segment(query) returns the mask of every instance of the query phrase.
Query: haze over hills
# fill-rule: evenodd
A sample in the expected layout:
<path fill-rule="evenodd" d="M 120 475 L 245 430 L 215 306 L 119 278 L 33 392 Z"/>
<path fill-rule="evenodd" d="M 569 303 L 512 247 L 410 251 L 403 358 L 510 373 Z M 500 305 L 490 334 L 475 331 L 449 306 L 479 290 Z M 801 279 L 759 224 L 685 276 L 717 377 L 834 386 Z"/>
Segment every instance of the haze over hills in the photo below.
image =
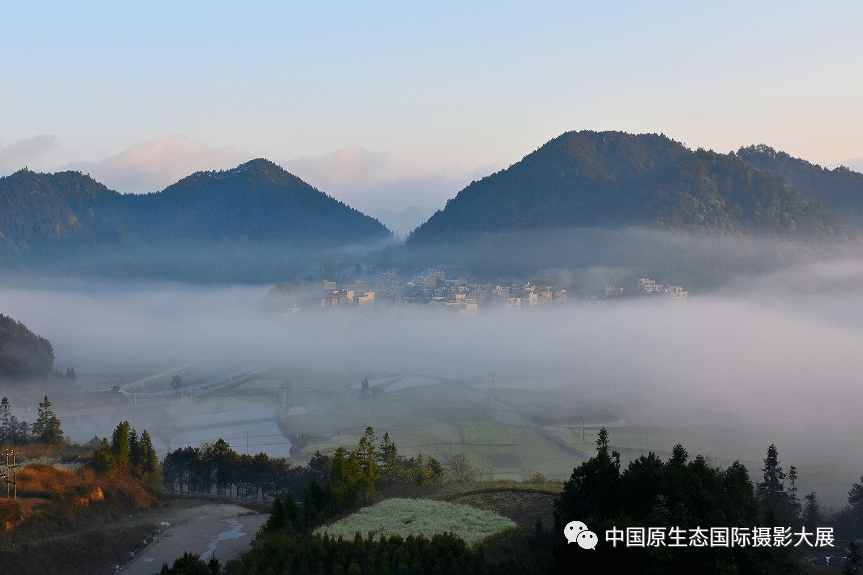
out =
<path fill-rule="evenodd" d="M 839 239 L 857 237 L 854 222 L 863 223 L 863 175 L 843 168 L 829 171 L 763 146 L 743 148 L 736 154 L 721 154 L 701 149 L 693 151 L 665 135 L 583 131 L 564 133 L 504 170 L 471 183 L 411 233 L 404 248 L 375 257 L 373 251 L 394 238 L 383 224 L 318 190 L 268 160 L 256 159 L 227 171 L 196 172 L 159 192 L 143 195 L 121 194 L 78 172 L 44 174 L 21 170 L 0 180 L 0 267 L 58 271 L 84 276 L 263 283 L 316 276 L 321 259 L 351 245 L 373 247 L 343 264 L 355 269 L 364 256 L 367 267 L 405 261 L 406 265 L 460 261 L 472 273 L 487 275 L 526 273 L 548 268 L 572 269 L 586 266 L 639 264 L 656 271 L 653 255 L 662 253 L 661 261 L 682 261 L 684 254 L 658 245 L 648 250 L 643 239 L 630 246 L 616 230 L 636 228 L 675 233 L 707 232 L 732 238 Z"/>
<path fill-rule="evenodd" d="M 779 176 L 760 170 L 737 157 L 701 150 L 694 152 L 664 135 L 582 131 L 564 133 L 507 169 L 470 184 L 410 236 L 407 243 L 417 245 L 433 241 L 471 237 L 481 234 L 557 228 L 644 226 L 671 230 L 699 230 L 747 235 L 837 237 L 853 233 L 854 226 L 816 201 L 804 197 Z"/>

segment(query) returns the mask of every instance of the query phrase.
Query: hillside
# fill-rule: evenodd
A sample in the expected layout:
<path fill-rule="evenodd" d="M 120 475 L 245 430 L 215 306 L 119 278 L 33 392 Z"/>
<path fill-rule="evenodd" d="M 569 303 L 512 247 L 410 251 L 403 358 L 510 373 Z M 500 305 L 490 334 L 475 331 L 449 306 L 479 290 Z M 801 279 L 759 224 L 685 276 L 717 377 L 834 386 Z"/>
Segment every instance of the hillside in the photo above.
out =
<path fill-rule="evenodd" d="M 382 224 L 318 190 L 268 160 L 256 159 L 226 171 L 199 172 L 187 177 L 159 192 L 138 196 L 123 196 L 132 210 L 141 214 L 148 234 L 154 237 L 179 237 L 213 241 L 244 236 L 250 241 L 285 241 L 313 245 L 340 245 L 385 237 L 389 233 Z"/>
<path fill-rule="evenodd" d="M 0 180 L 0 237 L 14 244 L 83 244 L 98 242 L 114 245 L 137 240 L 169 242 L 180 239 L 211 240 L 233 239 L 243 236 L 251 242 L 289 241 L 306 245 L 339 245 L 384 237 L 390 233 L 378 221 L 351 208 L 309 185 L 267 160 L 256 159 L 229 171 L 195 173 L 159 192 L 143 195 L 121 194 L 78 172 L 43 174 L 22 170 Z"/>
<path fill-rule="evenodd" d="M 741 233 L 751 235 L 784 236 L 834 237 L 851 231 L 851 225 L 816 201 L 807 200 L 788 185 L 782 178 L 761 170 L 735 156 L 718 154 L 712 151 L 698 150 L 679 160 L 663 174 L 642 213 L 643 221 L 649 225 L 672 230 L 700 230 L 725 233 Z"/>
<path fill-rule="evenodd" d="M 654 134 L 632 135 L 616 132 L 584 132 L 568 132 L 552 140 L 508 169 L 491 175 L 469 185 L 448 202 L 444 210 L 438 212 L 410 235 L 409 244 L 433 236 L 459 236 L 467 232 L 494 232 L 547 227 L 580 227 L 600 225 L 620 225 L 628 222 L 643 202 L 643 183 L 653 180 L 678 159 L 690 153 L 683 145 L 668 138 Z"/>
<path fill-rule="evenodd" d="M 199 281 L 267 282 L 304 274 L 312 264 L 304 260 L 319 250 L 388 239 L 390 232 L 381 223 L 318 190 L 269 161 L 258 158 L 227 171 L 197 172 L 159 192 L 143 195 L 121 194 L 78 172 L 43 174 L 22 170 L 0 180 L 0 269 L 29 268 L 92 276 L 154 278 Z"/>
<path fill-rule="evenodd" d="M 807 200 L 780 178 L 760 170 L 736 157 L 703 150 L 693 152 L 663 135 L 584 131 L 567 133 L 551 141 L 509 168 L 467 186 L 441 210 L 411 234 L 407 243 L 417 245 L 449 238 L 457 239 L 481 234 L 557 228 L 616 227 L 639 225 L 676 230 L 697 230 L 754 235 L 835 237 L 852 232 L 853 226 L 814 201 Z"/>
<path fill-rule="evenodd" d="M 759 169 L 785 179 L 787 183 L 807 199 L 816 200 L 829 209 L 840 213 L 852 219 L 859 225 L 863 225 L 863 174 L 851 170 L 843 166 L 831 170 L 791 156 L 785 152 L 777 151 L 763 143 L 756 146 L 742 147 L 736 152 L 737 156 Z"/>
<path fill-rule="evenodd" d="M 33 333 L 21 322 L 0 314 L 0 381 L 11 381 L 40 379 L 45 380 L 49 379 L 53 376 L 54 366 L 54 358 L 53 347 L 48 340 Z"/>
<path fill-rule="evenodd" d="M 36 173 L 25 169 L 0 179 L 0 238 L 17 245 L 50 241 L 117 241 L 124 226 L 120 215 L 124 212 L 121 206 L 122 196 L 86 175 L 76 172 L 62 172 L 54 174 Z"/>

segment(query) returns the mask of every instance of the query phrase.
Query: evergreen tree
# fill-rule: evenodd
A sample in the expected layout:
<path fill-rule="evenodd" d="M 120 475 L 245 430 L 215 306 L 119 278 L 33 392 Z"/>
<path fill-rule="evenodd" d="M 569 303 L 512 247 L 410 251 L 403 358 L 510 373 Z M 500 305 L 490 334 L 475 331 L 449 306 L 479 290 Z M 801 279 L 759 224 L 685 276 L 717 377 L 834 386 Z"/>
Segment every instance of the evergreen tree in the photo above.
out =
<path fill-rule="evenodd" d="M 776 516 L 784 514 L 787 510 L 788 498 L 784 488 L 784 481 L 786 475 L 782 468 L 778 459 L 778 451 L 775 444 L 770 444 L 767 456 L 764 460 L 763 475 L 764 481 L 757 484 L 757 489 L 760 503 L 765 514 L 771 509 Z"/>
<path fill-rule="evenodd" d="M 608 432 L 603 426 L 599 432 L 597 442 L 597 455 L 574 469 L 570 478 L 564 485 L 560 498 L 556 500 L 554 512 L 557 532 L 561 530 L 573 517 L 586 522 L 592 519 L 602 520 L 613 517 L 619 512 L 621 503 L 620 490 L 620 454 L 615 451 L 609 454 Z"/>
<path fill-rule="evenodd" d="M 98 472 L 108 477 L 113 477 L 114 473 L 114 456 L 112 452 L 111 446 L 106 438 L 102 438 L 98 447 L 94 450 L 93 461 L 93 465 Z"/>
<path fill-rule="evenodd" d="M 32 426 L 31 433 L 35 441 L 55 445 L 61 443 L 63 439 L 63 433 L 60 426 L 60 421 L 50 408 L 51 404 L 46 395 L 43 401 L 39 404 L 37 420 Z"/>
<path fill-rule="evenodd" d="M 801 511 L 801 504 L 797 494 L 798 488 L 797 490 L 796 483 L 798 476 L 797 471 L 795 466 L 790 466 L 788 474 L 789 487 L 788 490 L 788 503 L 789 511 L 793 519 L 799 518 Z"/>
<path fill-rule="evenodd" d="M 130 467 L 130 456 L 129 441 L 130 425 L 127 420 L 118 424 L 112 435 L 111 448 L 111 452 L 114 459 L 115 469 L 120 469 L 128 471 Z"/>
<path fill-rule="evenodd" d="M 136 469 L 140 464 L 140 447 L 137 433 L 135 429 L 131 428 L 129 432 L 129 453 L 130 469 Z"/>
<path fill-rule="evenodd" d="M 2 439 L 3 443 L 9 443 L 11 440 L 13 435 L 12 422 L 11 407 L 7 397 L 3 397 L 0 403 L 0 439 Z"/>
<path fill-rule="evenodd" d="M 858 545 L 853 540 L 849 540 L 848 553 L 845 564 L 842 569 L 843 575 L 857 575 L 863 572 L 863 555 Z"/>
<path fill-rule="evenodd" d="M 143 475 L 152 475 L 157 473 L 159 469 L 159 464 L 158 457 L 153 446 L 149 433 L 145 430 L 143 430 L 139 444 L 139 460 L 138 467 Z"/>
<path fill-rule="evenodd" d="M 815 491 L 804 497 L 805 504 L 803 508 L 803 518 L 805 526 L 815 532 L 815 528 L 821 524 L 823 520 L 817 500 L 817 496 Z"/>

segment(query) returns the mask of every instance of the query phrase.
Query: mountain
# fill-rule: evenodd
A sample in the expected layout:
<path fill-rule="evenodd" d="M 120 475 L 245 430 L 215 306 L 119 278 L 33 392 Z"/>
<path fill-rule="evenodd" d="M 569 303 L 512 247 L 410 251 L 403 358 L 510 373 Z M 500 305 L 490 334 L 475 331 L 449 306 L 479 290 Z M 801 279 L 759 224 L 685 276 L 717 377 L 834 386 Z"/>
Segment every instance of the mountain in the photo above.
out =
<path fill-rule="evenodd" d="M 40 174 L 24 170 L 0 179 L 0 234 L 13 242 L 45 243 L 94 241 L 112 243 L 135 240 L 169 242 L 182 239 L 219 241 L 243 236 L 253 242 L 289 241 L 300 245 L 339 245 L 384 237 L 389 233 L 382 224 L 316 189 L 266 159 L 256 159 L 228 171 L 195 173 L 159 192 L 144 195 L 120 194 L 77 172 Z"/>
<path fill-rule="evenodd" d="M 125 196 L 131 208 L 145 216 L 148 236 L 153 237 L 178 237 L 209 241 L 246 237 L 249 241 L 290 242 L 295 245 L 331 246 L 382 238 L 389 235 L 388 230 L 374 218 L 367 216 L 318 190 L 268 160 L 256 159 L 226 171 L 199 172 L 187 177 L 159 192 L 137 196 Z"/>
<path fill-rule="evenodd" d="M 852 219 L 859 225 L 863 225 L 863 174 L 841 166 L 831 170 L 791 156 L 785 152 L 777 151 L 763 143 L 756 146 L 742 147 L 737 151 L 736 155 L 757 168 L 780 177 L 807 199 L 816 200 L 831 210 L 839 212 Z"/>
<path fill-rule="evenodd" d="M 49 241 L 87 240 L 117 238 L 118 231 L 123 229 L 122 211 L 122 195 L 109 189 L 86 175 L 75 172 L 65 172 L 54 174 L 36 173 L 25 169 L 0 179 L 0 238 L 16 244 Z"/>
<path fill-rule="evenodd" d="M 665 172 L 657 182 L 642 213 L 643 222 L 656 227 L 674 230 L 700 230 L 725 233 L 740 233 L 749 235 L 831 237 L 851 232 L 852 226 L 837 214 L 829 211 L 819 202 L 806 199 L 789 186 L 784 179 L 759 169 L 735 156 L 718 154 L 712 151 L 698 150 L 679 160 Z"/>
<path fill-rule="evenodd" d="M 554 139 L 509 168 L 469 184 L 426 222 L 411 234 L 408 242 L 416 242 L 431 236 L 456 237 L 466 232 L 492 232 L 549 227 L 577 227 L 624 224 L 631 216 L 626 214 L 640 204 L 640 183 L 654 179 L 677 160 L 690 153 L 683 145 L 663 136 L 648 134 L 635 136 L 617 132 L 584 132 L 568 132 Z"/>
<path fill-rule="evenodd" d="M 757 169 L 740 158 L 703 150 L 694 152 L 664 135 L 582 131 L 566 133 L 552 140 L 509 168 L 470 184 L 409 236 L 408 244 L 418 245 L 441 240 L 465 238 L 490 233 L 558 228 L 617 227 L 636 225 L 678 230 L 699 230 L 746 234 L 835 236 L 850 233 L 854 227 L 816 202 L 805 199 L 780 178 Z"/>
<path fill-rule="evenodd" d="M 303 275 L 321 257 L 319 251 L 377 241 L 390 237 L 390 231 L 376 220 L 321 192 L 268 160 L 256 159 L 226 171 L 197 172 L 159 192 L 143 195 L 121 194 L 78 172 L 44 174 L 23 170 L 0 179 L 0 268 L 42 269 L 79 275 L 136 278 L 158 278 L 192 281 L 265 282 Z"/>

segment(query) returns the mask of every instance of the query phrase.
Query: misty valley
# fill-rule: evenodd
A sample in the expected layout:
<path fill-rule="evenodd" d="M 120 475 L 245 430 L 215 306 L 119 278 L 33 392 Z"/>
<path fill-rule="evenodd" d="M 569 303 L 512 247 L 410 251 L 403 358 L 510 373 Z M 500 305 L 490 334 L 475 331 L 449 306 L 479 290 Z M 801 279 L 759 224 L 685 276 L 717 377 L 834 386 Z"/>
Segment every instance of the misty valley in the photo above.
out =
<path fill-rule="evenodd" d="M 596 536 L 594 557 L 614 572 L 689 573 L 831 572 L 863 566 L 863 446 L 861 441 L 863 350 L 863 176 L 844 168 L 829 171 L 761 145 L 725 155 L 686 147 L 664 136 L 585 131 L 563 134 L 510 167 L 472 183 L 405 238 L 263 159 L 230 170 L 196 173 L 159 192 L 138 196 L 120 194 L 77 172 L 41 174 L 23 170 L 0 180 L 0 419 L 7 460 L 0 558 L 14 572 L 30 572 L 42 556 L 48 573 L 565 573 L 586 559 L 581 530 Z M 74 548 L 101 549 L 71 563 L 63 559 Z M 698 545 L 701 528 L 719 530 L 709 545 Z M 685 545 L 671 545 L 676 528 L 688 534 Z M 652 527 L 661 539 L 638 545 Z"/>

